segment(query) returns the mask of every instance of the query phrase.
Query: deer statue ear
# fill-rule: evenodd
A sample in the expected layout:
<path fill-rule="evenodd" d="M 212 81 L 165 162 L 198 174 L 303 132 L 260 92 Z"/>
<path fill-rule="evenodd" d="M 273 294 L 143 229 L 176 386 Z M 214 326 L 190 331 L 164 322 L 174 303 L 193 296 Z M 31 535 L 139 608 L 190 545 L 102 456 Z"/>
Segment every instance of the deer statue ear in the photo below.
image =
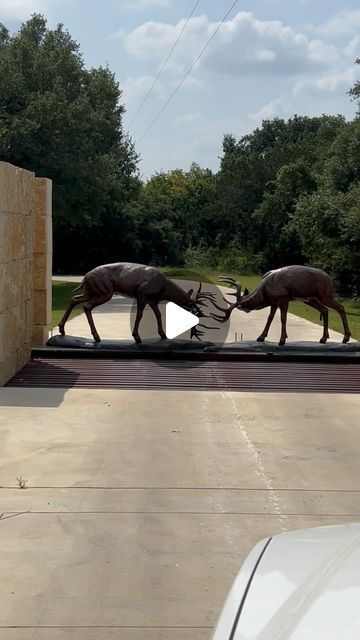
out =
<path fill-rule="evenodd" d="M 249 295 L 249 291 L 246 287 L 243 294 L 243 296 L 245 296 Z"/>
<path fill-rule="evenodd" d="M 193 293 L 193 291 L 195 290 L 191 289 L 187 292 L 188 297 L 192 297 Z"/>

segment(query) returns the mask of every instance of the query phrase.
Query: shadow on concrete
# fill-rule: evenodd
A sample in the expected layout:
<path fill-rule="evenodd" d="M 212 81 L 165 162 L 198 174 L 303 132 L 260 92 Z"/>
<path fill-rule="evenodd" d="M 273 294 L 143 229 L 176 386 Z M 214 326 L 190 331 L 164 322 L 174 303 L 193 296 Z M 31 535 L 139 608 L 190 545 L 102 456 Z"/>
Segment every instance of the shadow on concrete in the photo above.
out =
<path fill-rule="evenodd" d="M 63 402 L 65 393 L 71 388 L 76 386 L 80 373 L 72 368 L 71 363 L 67 367 L 62 360 L 58 365 L 55 361 L 47 362 L 33 359 L 22 369 L 2 388 L 0 388 L 0 406 L 29 407 L 57 407 Z"/>

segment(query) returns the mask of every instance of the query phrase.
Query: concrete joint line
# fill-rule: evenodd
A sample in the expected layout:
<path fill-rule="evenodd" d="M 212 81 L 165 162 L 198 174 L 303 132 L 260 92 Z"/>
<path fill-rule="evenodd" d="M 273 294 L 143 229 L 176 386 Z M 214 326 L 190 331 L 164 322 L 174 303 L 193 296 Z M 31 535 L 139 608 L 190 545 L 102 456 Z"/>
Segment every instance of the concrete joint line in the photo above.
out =
<path fill-rule="evenodd" d="M 0 520 L 4 520 L 15 517 L 17 516 L 26 514 L 31 512 L 30 510 L 26 510 L 28 511 L 12 513 L 10 512 L 5 512 L 1 514 L 0 519 Z M 7 515 L 8 514 L 10 515 Z"/>

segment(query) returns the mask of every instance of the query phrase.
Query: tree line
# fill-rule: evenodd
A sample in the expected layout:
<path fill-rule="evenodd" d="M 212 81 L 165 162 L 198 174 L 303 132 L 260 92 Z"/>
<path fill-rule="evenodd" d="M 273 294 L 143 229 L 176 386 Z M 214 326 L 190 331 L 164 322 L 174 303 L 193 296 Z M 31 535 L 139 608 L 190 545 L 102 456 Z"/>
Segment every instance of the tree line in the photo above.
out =
<path fill-rule="evenodd" d="M 125 260 L 161 265 L 222 268 L 230 272 L 257 273 L 286 264 L 305 263 L 324 268 L 336 278 L 339 289 L 345 294 L 358 296 L 360 292 L 360 116 L 349 122 L 342 116 L 307 117 L 296 115 L 288 120 L 277 118 L 265 121 L 251 133 L 238 139 L 229 134 L 224 135 L 220 167 L 217 173 L 193 163 L 188 171 L 179 170 L 157 173 L 145 182 L 140 181 L 138 169 L 139 158 L 132 142 L 124 130 L 120 88 L 110 68 L 86 69 L 79 47 L 62 25 L 51 31 L 42 15 L 34 15 L 12 36 L 4 25 L 0 25 L 0 158 L 52 179 L 54 188 L 54 269 L 57 273 L 82 272 L 100 263 Z M 349 90 L 351 98 L 360 103 L 360 81 Z"/>

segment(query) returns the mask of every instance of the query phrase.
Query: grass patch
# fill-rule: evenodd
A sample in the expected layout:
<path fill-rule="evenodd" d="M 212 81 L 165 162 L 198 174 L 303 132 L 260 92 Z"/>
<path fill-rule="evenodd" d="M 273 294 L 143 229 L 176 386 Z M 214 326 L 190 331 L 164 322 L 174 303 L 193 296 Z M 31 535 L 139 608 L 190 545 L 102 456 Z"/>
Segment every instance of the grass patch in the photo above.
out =
<path fill-rule="evenodd" d="M 56 281 L 52 281 L 52 318 L 51 329 L 57 326 L 67 307 L 73 294 L 73 290 L 79 283 Z M 73 309 L 71 316 L 71 318 L 83 312 L 82 304 Z"/>
<path fill-rule="evenodd" d="M 185 280 L 200 281 L 210 283 L 215 283 L 211 276 L 209 272 L 203 272 L 199 270 L 194 270 L 183 268 L 159 268 L 167 277 L 177 279 Z"/>
<path fill-rule="evenodd" d="M 340 302 L 344 305 L 347 316 L 352 338 L 360 341 L 360 303 L 353 300 L 345 298 L 341 299 L 339 297 Z M 299 301 L 290 303 L 289 310 L 293 314 L 317 324 L 322 325 L 319 314 L 316 310 L 309 307 Z M 338 313 L 333 310 L 329 310 L 329 327 L 343 335 L 343 327 L 341 319 Z"/>
<path fill-rule="evenodd" d="M 221 274 L 218 270 L 209 269 L 203 270 L 201 269 L 195 270 L 184 268 L 162 268 L 161 270 L 167 277 L 181 279 L 185 280 L 202 281 L 202 282 L 220 285 L 222 284 L 218 279 L 218 275 L 227 275 L 241 281 L 242 287 L 246 287 L 251 290 L 257 287 L 261 279 L 260 276 L 247 275 L 239 276 L 238 274 L 226 273 Z"/>
<path fill-rule="evenodd" d="M 200 270 L 195 271 L 190 269 L 180 268 L 176 269 L 162 269 L 166 276 L 187 280 L 201 281 L 216 284 L 221 284 L 218 279 L 219 272 L 212 269 Z M 351 333 L 354 339 L 360 340 L 360 302 L 349 298 L 343 298 L 339 300 L 344 305 L 348 318 Z M 318 312 L 299 301 L 290 302 L 289 309 L 290 313 L 314 323 L 323 326 Z M 261 276 L 256 276 L 242 275 L 231 273 L 226 273 L 230 276 L 241 282 L 243 290 L 246 286 L 251 291 L 257 287 L 261 280 Z M 343 330 L 342 322 L 338 313 L 329 309 L 329 327 L 334 330 L 342 334 Z"/>

